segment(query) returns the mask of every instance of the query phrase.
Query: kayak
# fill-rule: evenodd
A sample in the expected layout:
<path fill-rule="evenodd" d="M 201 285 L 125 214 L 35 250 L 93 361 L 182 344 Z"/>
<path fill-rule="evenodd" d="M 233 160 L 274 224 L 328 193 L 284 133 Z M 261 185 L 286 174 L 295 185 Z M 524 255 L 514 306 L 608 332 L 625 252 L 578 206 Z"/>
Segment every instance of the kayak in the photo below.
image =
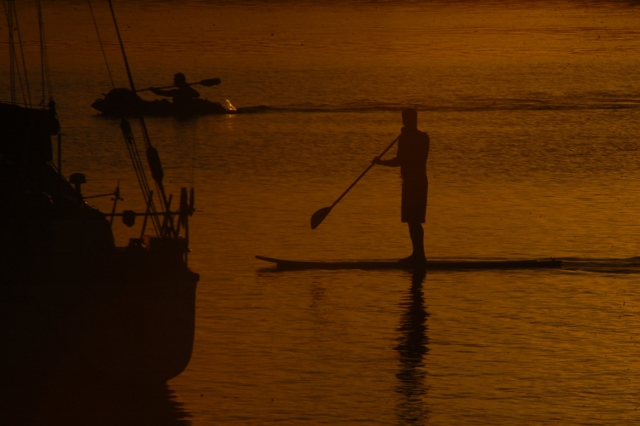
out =
<path fill-rule="evenodd" d="M 307 261 L 278 259 L 257 255 L 256 259 L 272 263 L 280 270 L 339 269 L 382 270 L 414 270 L 415 266 L 395 260 L 355 260 L 333 261 Z M 502 269 L 525 269 L 558 268 L 562 267 L 562 261 L 554 259 L 532 260 L 428 260 L 425 269 L 430 270 L 479 270 Z"/>
<path fill-rule="evenodd" d="M 178 106 L 166 99 L 149 101 L 143 99 L 129 89 L 125 88 L 116 88 L 105 94 L 103 98 L 98 99 L 90 105 L 95 109 L 101 112 L 103 116 L 118 117 L 134 117 L 140 114 L 148 116 L 168 116 L 187 117 L 212 114 L 216 115 L 233 114 L 253 113 L 266 110 L 269 107 L 263 105 L 257 106 L 234 108 L 226 108 L 218 102 L 213 102 L 206 99 L 193 99 L 186 106 L 182 105 Z"/>

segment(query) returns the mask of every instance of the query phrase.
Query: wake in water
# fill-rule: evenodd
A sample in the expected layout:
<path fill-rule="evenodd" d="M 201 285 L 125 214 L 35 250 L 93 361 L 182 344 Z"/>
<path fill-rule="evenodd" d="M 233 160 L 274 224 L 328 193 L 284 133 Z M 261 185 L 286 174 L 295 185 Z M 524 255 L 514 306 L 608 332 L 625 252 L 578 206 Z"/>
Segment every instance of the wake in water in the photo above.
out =
<path fill-rule="evenodd" d="M 592 97 L 573 97 L 541 99 L 531 98 L 463 98 L 453 101 L 438 100 L 421 103 L 396 103 L 365 101 L 332 104 L 328 103 L 311 103 L 270 106 L 268 110 L 273 111 L 318 113 L 361 112 L 398 112 L 405 108 L 414 108 L 420 111 L 445 112 L 504 111 L 575 111 L 640 109 L 640 96 L 619 96 L 612 94 L 599 94 Z"/>
<path fill-rule="evenodd" d="M 563 264 L 562 269 L 569 270 L 603 273 L 614 274 L 635 274 L 640 273 L 640 257 L 634 257 L 626 259 L 606 258 L 570 258 L 562 259 Z"/>
<path fill-rule="evenodd" d="M 588 272 L 610 274 L 636 274 L 640 273 L 640 257 L 624 258 L 589 258 L 572 257 L 568 258 L 558 258 L 536 259 L 540 262 L 549 261 L 561 261 L 561 270 Z M 500 258 L 467 258 L 453 259 L 449 258 L 445 260 L 459 263 L 498 262 L 496 263 L 514 261 L 514 259 Z M 429 258 L 430 261 L 441 261 L 444 259 L 439 259 Z"/>

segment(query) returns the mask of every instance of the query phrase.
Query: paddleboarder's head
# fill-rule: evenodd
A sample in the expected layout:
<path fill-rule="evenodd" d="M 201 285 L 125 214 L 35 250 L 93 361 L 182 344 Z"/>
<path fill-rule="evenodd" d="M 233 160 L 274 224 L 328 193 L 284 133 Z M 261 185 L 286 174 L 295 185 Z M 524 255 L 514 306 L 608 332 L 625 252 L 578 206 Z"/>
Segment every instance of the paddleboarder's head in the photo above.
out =
<path fill-rule="evenodd" d="M 174 75 L 174 85 L 179 86 L 184 85 L 186 82 L 186 78 L 184 74 L 182 73 L 177 73 L 175 74 Z"/>
<path fill-rule="evenodd" d="M 413 108 L 407 108 L 402 110 L 402 117 L 403 125 L 408 128 L 415 129 L 417 128 L 417 110 Z"/>

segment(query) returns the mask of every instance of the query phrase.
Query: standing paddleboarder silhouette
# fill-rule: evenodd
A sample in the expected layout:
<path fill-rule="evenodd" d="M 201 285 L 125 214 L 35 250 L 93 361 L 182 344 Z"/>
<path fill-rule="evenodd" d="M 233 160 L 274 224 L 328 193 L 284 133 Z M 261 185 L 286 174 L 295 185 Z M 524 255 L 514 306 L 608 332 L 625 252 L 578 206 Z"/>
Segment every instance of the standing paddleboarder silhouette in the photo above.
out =
<path fill-rule="evenodd" d="M 426 168 L 430 145 L 430 139 L 427 133 L 419 130 L 417 126 L 417 110 L 411 108 L 402 110 L 403 127 L 398 142 L 398 147 L 396 157 L 388 160 L 382 160 L 379 156 L 373 159 L 374 164 L 392 167 L 400 167 L 402 185 L 401 220 L 408 225 L 413 250 L 410 256 L 399 261 L 405 263 L 418 266 L 427 264 L 424 248 L 424 232 L 422 224 L 425 222 L 427 201 L 428 183 Z"/>

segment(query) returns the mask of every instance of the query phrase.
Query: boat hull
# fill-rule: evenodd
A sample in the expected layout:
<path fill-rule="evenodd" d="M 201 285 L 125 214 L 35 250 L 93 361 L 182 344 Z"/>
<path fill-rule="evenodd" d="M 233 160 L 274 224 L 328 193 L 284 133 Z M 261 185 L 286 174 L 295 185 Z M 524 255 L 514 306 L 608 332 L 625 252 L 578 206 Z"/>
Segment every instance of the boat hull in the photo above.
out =
<path fill-rule="evenodd" d="M 195 326 L 195 303 L 198 274 L 186 269 L 180 273 L 138 268 L 134 270 L 122 265 L 113 265 L 114 273 L 100 276 L 56 275 L 37 282 L 25 281 L 16 286 L 3 288 L 0 304 L 0 356 L 3 361 L 0 367 L 0 421 L 9 424 L 29 424 L 27 420 L 51 392 L 57 392 L 61 383 L 87 382 L 109 384 L 115 388 L 160 385 L 177 376 L 187 367 L 192 354 Z"/>
<path fill-rule="evenodd" d="M 186 268 L 180 271 L 156 269 L 142 267 L 128 268 L 122 264 L 111 263 L 114 272 L 97 271 L 97 275 L 60 274 L 48 276 L 37 281 L 26 280 L 3 288 L 0 300 L 1 334 L 4 340 L 1 352 L 4 359 L 15 359 L 15 365 L 6 363 L 1 367 L 7 371 L 19 369 L 23 360 L 33 358 L 35 363 L 26 362 L 22 366 L 28 371 L 37 364 L 52 369 L 58 368 L 87 370 L 95 374 L 125 382 L 163 383 L 180 374 L 187 366 L 191 356 L 195 326 L 195 305 L 196 289 L 199 276 Z M 33 355 L 25 356 L 30 351 Z"/>

